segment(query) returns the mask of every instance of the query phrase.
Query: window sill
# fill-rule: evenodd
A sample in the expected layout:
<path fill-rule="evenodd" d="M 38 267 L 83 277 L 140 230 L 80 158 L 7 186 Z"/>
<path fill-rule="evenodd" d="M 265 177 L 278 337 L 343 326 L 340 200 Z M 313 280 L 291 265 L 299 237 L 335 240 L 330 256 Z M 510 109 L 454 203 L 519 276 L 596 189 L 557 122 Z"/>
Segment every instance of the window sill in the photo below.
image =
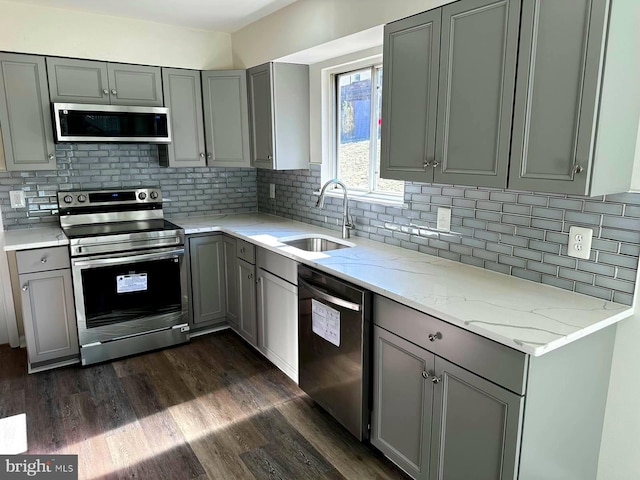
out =
<path fill-rule="evenodd" d="M 368 203 L 400 208 L 408 208 L 408 205 L 404 202 L 403 198 L 399 198 L 395 199 L 383 196 L 372 194 L 368 194 L 357 192 L 353 193 L 349 192 L 349 200 Z M 325 196 L 342 199 L 343 195 L 342 190 L 337 189 L 336 191 L 329 190 L 325 192 Z M 319 196 L 320 190 L 312 192 L 315 196 Z"/>

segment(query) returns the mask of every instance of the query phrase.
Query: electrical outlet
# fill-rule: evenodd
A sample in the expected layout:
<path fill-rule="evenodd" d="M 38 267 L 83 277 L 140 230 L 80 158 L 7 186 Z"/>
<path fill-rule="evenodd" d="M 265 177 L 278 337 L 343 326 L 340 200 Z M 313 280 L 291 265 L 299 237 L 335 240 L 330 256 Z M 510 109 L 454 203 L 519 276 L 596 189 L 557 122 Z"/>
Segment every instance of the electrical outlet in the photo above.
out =
<path fill-rule="evenodd" d="M 451 223 L 451 209 L 447 208 L 437 208 L 437 224 L 436 229 L 440 231 L 450 231 Z"/>
<path fill-rule="evenodd" d="M 270 189 L 270 197 L 271 199 L 275 199 L 276 197 L 275 189 L 275 185 L 274 183 L 270 183 L 269 185 Z"/>
<path fill-rule="evenodd" d="M 26 204 L 25 193 L 21 190 L 16 191 L 9 191 L 10 197 L 10 204 L 11 208 L 25 208 Z"/>
<path fill-rule="evenodd" d="M 572 226 L 569 231 L 568 252 L 568 256 L 584 259 L 589 259 L 590 257 L 593 231 L 592 229 Z"/>

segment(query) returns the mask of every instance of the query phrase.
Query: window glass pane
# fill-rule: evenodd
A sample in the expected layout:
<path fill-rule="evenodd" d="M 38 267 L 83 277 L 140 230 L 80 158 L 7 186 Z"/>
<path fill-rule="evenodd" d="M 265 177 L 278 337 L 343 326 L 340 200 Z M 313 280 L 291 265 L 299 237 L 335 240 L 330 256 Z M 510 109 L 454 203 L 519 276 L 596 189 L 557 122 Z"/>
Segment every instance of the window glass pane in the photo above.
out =
<path fill-rule="evenodd" d="M 381 135 L 382 117 L 382 85 L 383 79 L 381 67 L 376 67 L 375 72 L 376 77 L 375 110 L 374 116 L 377 120 L 375 124 L 375 137 L 376 145 L 375 152 L 376 156 L 375 181 L 375 186 L 374 191 L 380 193 L 404 195 L 404 181 L 384 179 L 380 178 Z"/>
<path fill-rule="evenodd" d="M 370 173 L 371 101 L 371 69 L 369 68 L 339 75 L 337 83 L 338 88 L 337 97 L 338 124 L 337 149 L 337 176 L 351 189 L 370 192 Z"/>

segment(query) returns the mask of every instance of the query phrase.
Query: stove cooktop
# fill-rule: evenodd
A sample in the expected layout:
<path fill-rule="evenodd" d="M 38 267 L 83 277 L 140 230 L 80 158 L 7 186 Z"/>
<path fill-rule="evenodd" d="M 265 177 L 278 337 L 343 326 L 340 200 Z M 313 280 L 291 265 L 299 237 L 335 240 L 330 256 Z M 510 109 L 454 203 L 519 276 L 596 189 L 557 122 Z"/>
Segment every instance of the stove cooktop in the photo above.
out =
<path fill-rule="evenodd" d="M 65 234 L 70 240 L 75 239 L 127 234 L 145 233 L 167 231 L 180 231 L 180 227 L 164 219 L 154 219 L 150 220 L 145 220 L 105 223 L 100 223 L 85 225 L 79 225 L 62 228 Z"/>

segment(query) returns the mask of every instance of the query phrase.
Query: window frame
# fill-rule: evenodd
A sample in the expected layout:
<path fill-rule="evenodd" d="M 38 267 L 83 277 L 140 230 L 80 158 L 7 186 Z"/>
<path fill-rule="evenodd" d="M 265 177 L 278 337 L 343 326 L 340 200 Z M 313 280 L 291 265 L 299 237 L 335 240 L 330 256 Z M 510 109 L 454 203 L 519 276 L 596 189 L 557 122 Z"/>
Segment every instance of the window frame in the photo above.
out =
<path fill-rule="evenodd" d="M 338 99 L 338 89 L 337 85 L 339 75 L 370 68 L 375 71 L 383 66 L 382 55 L 380 54 L 348 62 L 322 69 L 322 109 L 323 113 L 322 130 L 323 155 L 322 170 L 322 183 L 332 178 L 336 178 L 337 172 L 339 134 L 338 133 L 339 120 Z M 404 206 L 404 191 L 400 193 L 391 193 L 376 191 L 350 190 L 349 197 L 358 200 L 392 206 Z M 376 165 L 372 162 L 370 152 L 370 185 L 375 177 Z M 373 129 L 373 124 L 377 121 L 372 114 L 370 129 Z M 376 82 L 372 82 L 372 93 L 375 93 Z M 370 150 L 376 147 L 371 141 Z M 331 188 L 327 193 L 332 195 Z M 384 83 L 384 71 L 382 79 Z"/>

